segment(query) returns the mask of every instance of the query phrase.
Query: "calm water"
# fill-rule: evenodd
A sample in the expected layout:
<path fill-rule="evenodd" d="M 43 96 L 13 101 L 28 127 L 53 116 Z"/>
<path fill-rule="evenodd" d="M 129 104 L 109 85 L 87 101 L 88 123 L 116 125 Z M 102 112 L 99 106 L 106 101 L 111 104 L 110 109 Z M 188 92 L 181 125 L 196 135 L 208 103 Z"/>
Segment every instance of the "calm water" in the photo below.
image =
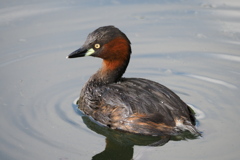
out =
<path fill-rule="evenodd" d="M 239 135 L 240 131 L 239 115 L 240 89 L 240 2 L 236 0 L 227 1 L 219 0 L 205 0 L 137 1 L 119 1 L 115 0 L 87 1 L 64 0 L 52 1 L 32 1 L 28 0 L 18 1 L 0 1 L 0 89 L 0 160 L 40 160 L 44 159 L 71 160 L 104 159 L 115 156 L 115 159 L 167 159 L 200 160 L 204 159 L 215 160 L 238 159 L 240 155 L 239 151 L 240 145 Z M 180 140 L 174 139 L 168 142 L 162 140 L 162 146 L 154 147 L 145 146 L 156 140 L 152 137 L 144 137 L 118 133 L 98 126 L 80 113 L 74 103 L 87 79 L 98 69 L 102 60 L 90 57 L 69 60 L 65 59 L 68 54 L 81 46 L 89 32 L 101 26 L 112 24 L 124 31 L 131 40 L 133 55 L 125 77 L 144 77 L 161 83 L 172 89 L 186 102 L 194 107 L 198 114 L 198 127 L 203 133 L 203 137 L 192 140 Z"/>

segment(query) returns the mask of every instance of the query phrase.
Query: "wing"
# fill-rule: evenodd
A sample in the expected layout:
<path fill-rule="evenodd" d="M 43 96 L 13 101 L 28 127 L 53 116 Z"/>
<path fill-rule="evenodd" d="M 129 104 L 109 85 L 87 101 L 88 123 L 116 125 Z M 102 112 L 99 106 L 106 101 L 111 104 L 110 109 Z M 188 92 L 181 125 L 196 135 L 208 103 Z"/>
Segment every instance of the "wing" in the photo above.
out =
<path fill-rule="evenodd" d="M 160 123 L 164 123 L 169 125 L 173 125 L 174 119 L 177 118 L 184 117 L 188 120 L 192 122 L 194 120 L 194 116 L 191 117 L 191 112 L 189 108 L 176 94 L 166 87 L 158 83 L 149 80 L 137 78 L 122 78 L 120 82 L 113 84 L 108 85 L 104 87 L 97 89 L 99 95 L 101 95 L 101 106 L 112 106 L 120 108 L 124 111 L 122 116 L 125 117 L 135 114 L 146 115 L 151 119 L 156 120 Z M 159 117 L 158 119 L 151 117 Z M 149 115 L 152 115 L 150 118 Z"/>
<path fill-rule="evenodd" d="M 165 86 L 149 80 L 136 78 L 122 78 L 120 82 L 106 85 L 95 85 L 90 83 L 91 86 L 85 86 L 80 94 L 79 105 L 79 109 L 83 111 L 85 114 L 90 116 L 101 123 L 114 129 L 118 129 L 140 134 L 153 135 L 157 135 L 162 133 L 173 134 L 181 130 L 188 130 L 194 134 L 200 134 L 195 127 L 195 118 L 193 113 L 189 107 L 173 92 Z"/>

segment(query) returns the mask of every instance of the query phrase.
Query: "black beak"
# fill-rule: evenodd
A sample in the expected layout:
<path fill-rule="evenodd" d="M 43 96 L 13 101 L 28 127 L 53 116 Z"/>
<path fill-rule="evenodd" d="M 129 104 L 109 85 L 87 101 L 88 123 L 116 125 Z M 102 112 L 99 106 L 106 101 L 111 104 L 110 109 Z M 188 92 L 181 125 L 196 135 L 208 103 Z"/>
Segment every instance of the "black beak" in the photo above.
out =
<path fill-rule="evenodd" d="M 88 50 L 84 48 L 80 48 L 78 49 L 67 56 L 66 58 L 71 58 L 84 57 L 86 54 Z"/>

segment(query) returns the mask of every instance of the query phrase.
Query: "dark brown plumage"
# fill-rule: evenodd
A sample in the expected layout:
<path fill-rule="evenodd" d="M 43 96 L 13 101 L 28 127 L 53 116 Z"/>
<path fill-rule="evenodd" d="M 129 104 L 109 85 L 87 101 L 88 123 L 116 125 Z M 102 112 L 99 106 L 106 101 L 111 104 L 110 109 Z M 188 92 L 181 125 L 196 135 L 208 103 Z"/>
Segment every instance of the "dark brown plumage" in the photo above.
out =
<path fill-rule="evenodd" d="M 122 78 L 130 59 L 131 49 L 130 42 L 124 33 L 113 26 L 104 26 L 106 27 L 101 27 L 89 34 L 86 41 L 82 47 L 69 55 L 68 58 L 88 56 L 98 57 L 103 59 L 102 67 L 90 78 L 83 88 L 81 92 L 78 105 L 80 110 L 82 110 L 85 114 L 90 116 L 101 123 L 111 128 L 138 134 L 149 135 L 165 135 L 163 134 L 175 135 L 183 131 L 187 130 L 195 135 L 199 135 L 199 133 L 195 127 L 195 119 L 194 114 L 191 110 L 176 94 L 166 87 L 150 80 L 138 78 Z"/>

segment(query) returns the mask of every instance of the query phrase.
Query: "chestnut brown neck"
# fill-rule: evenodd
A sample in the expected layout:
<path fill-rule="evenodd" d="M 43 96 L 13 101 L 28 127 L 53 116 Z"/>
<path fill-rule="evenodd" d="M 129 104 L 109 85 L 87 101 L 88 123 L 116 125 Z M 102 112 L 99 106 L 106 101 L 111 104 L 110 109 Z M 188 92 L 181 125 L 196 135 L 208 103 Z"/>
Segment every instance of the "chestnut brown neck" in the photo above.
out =
<path fill-rule="evenodd" d="M 130 59 L 131 49 L 129 41 L 121 37 L 120 38 L 116 38 L 105 45 L 104 44 L 104 49 L 99 55 L 99 57 L 104 59 L 103 60 L 102 67 L 94 74 L 92 78 L 93 78 L 99 83 L 104 84 L 115 83 L 119 81 L 124 73 L 128 65 Z"/>

